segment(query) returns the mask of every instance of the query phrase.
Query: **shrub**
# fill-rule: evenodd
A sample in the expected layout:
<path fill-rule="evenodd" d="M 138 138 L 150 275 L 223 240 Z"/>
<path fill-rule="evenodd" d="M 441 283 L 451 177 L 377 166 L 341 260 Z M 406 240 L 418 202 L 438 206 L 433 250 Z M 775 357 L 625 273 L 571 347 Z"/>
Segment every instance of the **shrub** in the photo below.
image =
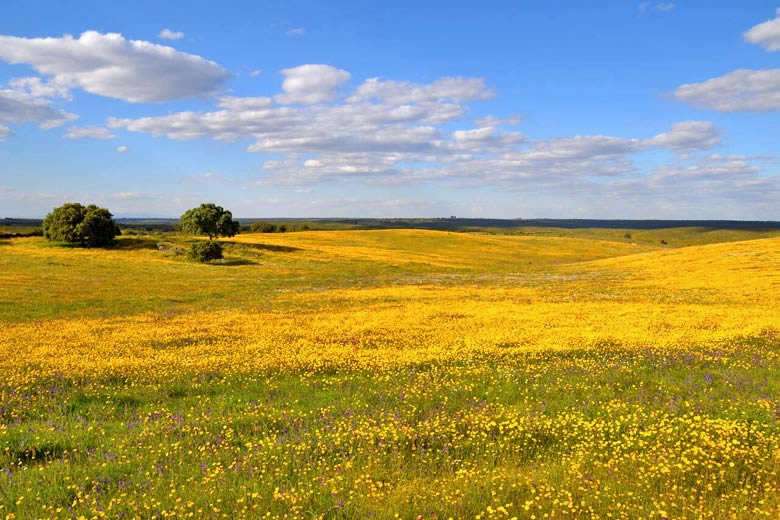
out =
<path fill-rule="evenodd" d="M 276 231 L 276 227 L 273 223 L 267 222 L 256 222 L 251 225 L 250 230 L 253 232 L 272 233 Z"/>
<path fill-rule="evenodd" d="M 68 203 L 56 208 L 46 216 L 43 222 L 43 234 L 48 240 L 80 244 L 87 247 L 103 246 L 112 242 L 115 236 L 122 234 L 119 228 L 113 219 L 113 215 L 106 209 L 93 205 L 85 206 L 79 203 Z"/>
<path fill-rule="evenodd" d="M 625 239 L 631 239 L 632 237 L 630 233 L 625 233 L 624 236 Z"/>
<path fill-rule="evenodd" d="M 190 209 L 181 216 L 180 221 L 182 231 L 186 233 L 197 235 L 207 235 L 210 240 L 220 236 L 231 237 L 238 233 L 240 229 L 240 223 L 232 219 L 232 212 L 212 203 L 203 203 L 199 207 Z"/>
<path fill-rule="evenodd" d="M 287 231 L 287 226 L 283 224 L 279 226 L 278 227 L 278 232 L 282 233 Z"/>
<path fill-rule="evenodd" d="M 223 258 L 223 251 L 222 246 L 219 242 L 211 241 L 202 241 L 202 240 L 192 244 L 187 254 L 190 259 L 200 262 L 207 262 Z"/>

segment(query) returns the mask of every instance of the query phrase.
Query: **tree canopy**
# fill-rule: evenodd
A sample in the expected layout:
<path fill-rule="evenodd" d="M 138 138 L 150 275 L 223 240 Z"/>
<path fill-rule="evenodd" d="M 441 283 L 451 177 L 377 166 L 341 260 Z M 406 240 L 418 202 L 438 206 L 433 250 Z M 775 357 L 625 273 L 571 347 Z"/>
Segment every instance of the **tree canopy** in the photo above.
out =
<path fill-rule="evenodd" d="M 79 203 L 67 203 L 56 208 L 46 216 L 43 222 L 43 233 L 48 240 L 72 243 L 78 243 L 84 246 L 91 247 L 103 246 L 112 242 L 115 236 L 120 235 L 121 231 L 113 219 L 113 215 L 105 208 L 101 208 L 93 204 L 85 206 Z"/>
<path fill-rule="evenodd" d="M 186 233 L 197 235 L 206 235 L 211 239 L 217 238 L 221 236 L 227 237 L 231 237 L 235 235 L 239 232 L 240 226 L 238 222 L 233 220 L 231 212 L 213 203 L 205 203 L 197 207 L 187 211 L 180 217 L 181 229 Z"/>

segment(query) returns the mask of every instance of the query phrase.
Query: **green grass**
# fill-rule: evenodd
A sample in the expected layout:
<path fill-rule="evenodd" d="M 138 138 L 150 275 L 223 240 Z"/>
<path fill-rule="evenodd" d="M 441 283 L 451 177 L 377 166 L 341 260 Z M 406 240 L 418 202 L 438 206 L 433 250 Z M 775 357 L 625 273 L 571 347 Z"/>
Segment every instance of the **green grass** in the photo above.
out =
<path fill-rule="evenodd" d="M 777 391 L 777 351 L 764 346 L 747 354 L 732 354 L 713 361 L 657 352 L 581 352 L 536 354 L 508 363 L 441 367 L 425 366 L 380 374 L 363 373 L 310 376 L 232 377 L 125 384 L 120 381 L 93 381 L 71 384 L 53 380 L 10 399 L 29 401 L 24 416 L 0 414 L 8 427 L 0 438 L 0 466 L 5 472 L 0 501 L 19 518 L 28 518 L 40 503 L 67 508 L 76 504 L 71 514 L 89 516 L 112 497 L 123 497 L 111 514 L 139 514 L 137 506 L 153 504 L 141 517 L 188 502 L 198 517 L 257 517 L 266 512 L 281 515 L 294 511 L 289 503 L 272 497 L 280 490 L 300 489 L 300 513 L 332 511 L 330 518 L 392 518 L 395 513 L 409 519 L 424 511 L 445 518 L 475 513 L 492 504 L 521 504 L 532 496 L 529 478 L 574 491 L 579 486 L 566 465 L 568 454 L 589 439 L 569 439 L 570 432 L 539 429 L 529 437 L 512 438 L 501 443 L 489 437 L 455 441 L 471 429 L 469 418 L 476 413 L 485 421 L 498 421 L 508 412 L 539 425 L 564 413 L 597 423 L 601 421 L 623 428 L 605 436 L 600 443 L 622 437 L 653 441 L 652 421 L 691 413 L 717 419 L 748 421 L 754 430 L 753 450 L 764 456 L 769 448 L 759 437 L 777 428 L 771 411 L 756 403 Z M 372 498 L 349 494 L 363 473 L 386 483 L 390 493 Z M 604 477 L 599 461 L 602 454 L 594 447 L 577 461 L 583 473 Z M 649 514 L 652 507 L 646 482 L 619 481 L 622 493 L 634 492 Z M 370 425 L 392 425 L 398 436 L 387 438 L 372 435 Z M 333 431 L 363 431 L 359 438 L 348 436 L 334 445 Z M 660 477 L 649 482 L 664 489 L 684 482 Z M 454 478 L 459 468 L 479 467 L 472 479 Z M 622 425 L 614 422 L 611 410 L 632 411 Z M 608 507 L 586 493 L 581 496 L 598 512 Z M 496 475 L 502 475 L 503 488 L 484 486 Z M 640 443 L 626 448 L 626 455 L 642 452 Z M 403 490 L 415 481 L 421 482 L 417 493 Z M 458 456 L 442 456 L 450 443 Z M 461 497 L 454 501 L 442 500 L 442 493 Z M 443 489 L 429 484 L 438 480 L 448 483 Z M 553 508 L 552 497 L 541 504 Z M 255 492 L 257 500 L 244 501 Z"/>
<path fill-rule="evenodd" d="M 518 241 L 514 238 L 442 232 L 385 231 L 288 233 L 271 235 L 257 234 L 240 235 L 236 240 L 248 240 L 252 243 L 227 241 L 224 262 L 212 265 L 201 265 L 188 260 L 182 253 L 193 239 L 170 233 L 119 237 L 114 246 L 93 250 L 50 243 L 40 237 L 0 240 L 0 282 L 5 287 L 0 296 L 0 322 L 51 318 L 126 315 L 152 311 L 169 312 L 239 308 L 267 309 L 274 305 L 278 295 L 294 291 L 316 291 L 328 289 L 429 283 L 451 285 L 466 283 L 502 283 L 507 275 L 538 273 L 557 265 L 650 250 L 618 242 L 579 240 L 550 241 L 544 238 Z"/>

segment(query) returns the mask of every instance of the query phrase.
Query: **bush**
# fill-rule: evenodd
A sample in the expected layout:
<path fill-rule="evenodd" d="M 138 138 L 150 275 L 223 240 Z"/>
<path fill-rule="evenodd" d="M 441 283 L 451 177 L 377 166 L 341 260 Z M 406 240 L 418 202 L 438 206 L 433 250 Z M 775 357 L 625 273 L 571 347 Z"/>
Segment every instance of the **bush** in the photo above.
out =
<path fill-rule="evenodd" d="M 93 205 L 85 206 L 79 203 L 68 203 L 56 208 L 46 216 L 43 222 L 43 234 L 48 240 L 80 244 L 87 247 L 103 246 L 112 242 L 115 236 L 122 234 L 119 228 L 113 219 L 113 215 L 106 209 Z"/>
<path fill-rule="evenodd" d="M 283 224 L 279 226 L 278 227 L 278 232 L 282 233 L 287 231 L 287 226 Z"/>
<path fill-rule="evenodd" d="M 271 233 L 276 232 L 276 227 L 273 223 L 267 222 L 255 222 L 251 224 L 250 229 L 252 232 Z"/>
<path fill-rule="evenodd" d="M 190 259 L 201 262 L 207 262 L 223 258 L 223 252 L 222 245 L 218 242 L 208 240 L 210 241 L 199 241 L 192 244 L 187 254 Z"/>

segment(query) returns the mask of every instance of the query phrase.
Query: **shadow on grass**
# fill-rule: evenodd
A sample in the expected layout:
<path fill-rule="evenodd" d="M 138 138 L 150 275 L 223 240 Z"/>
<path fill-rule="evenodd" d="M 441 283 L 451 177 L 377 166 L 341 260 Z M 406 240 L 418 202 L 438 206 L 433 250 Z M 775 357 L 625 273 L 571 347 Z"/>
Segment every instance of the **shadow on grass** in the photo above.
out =
<path fill-rule="evenodd" d="M 211 265 L 220 266 L 239 266 L 254 265 L 258 265 L 258 262 L 253 261 L 245 258 L 234 258 L 230 259 L 225 259 L 220 262 L 215 262 Z"/>
<path fill-rule="evenodd" d="M 66 451 L 72 449 L 72 446 L 57 442 L 45 442 L 37 445 L 22 447 L 12 450 L 8 453 L 13 461 L 20 465 L 28 465 L 38 463 L 45 463 L 54 460 L 64 458 Z"/>
<path fill-rule="evenodd" d="M 51 247 L 71 249 L 85 249 L 108 250 L 127 250 L 158 249 L 158 241 L 145 238 L 123 238 L 114 240 L 112 243 L 102 246 L 90 246 L 76 242 L 50 242 L 47 244 Z"/>
<path fill-rule="evenodd" d="M 301 251 L 304 249 L 295 247 L 266 244 L 256 243 L 230 242 L 225 242 L 225 243 L 240 247 L 245 247 L 263 251 L 282 252 L 290 252 Z"/>
<path fill-rule="evenodd" d="M 145 238 L 121 238 L 123 239 L 116 240 L 110 245 L 106 246 L 105 249 L 120 250 L 158 249 L 158 243 L 156 240 Z"/>

